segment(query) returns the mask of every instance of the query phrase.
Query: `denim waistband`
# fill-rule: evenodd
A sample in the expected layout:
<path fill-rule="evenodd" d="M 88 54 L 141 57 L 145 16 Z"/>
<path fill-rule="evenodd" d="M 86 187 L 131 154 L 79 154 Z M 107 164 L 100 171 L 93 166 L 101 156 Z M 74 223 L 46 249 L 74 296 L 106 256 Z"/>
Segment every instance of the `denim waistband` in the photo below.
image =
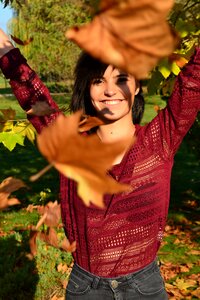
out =
<path fill-rule="evenodd" d="M 153 272 L 157 270 L 159 270 L 159 264 L 156 258 L 155 260 L 140 270 L 129 274 L 123 275 L 125 276 L 106 278 L 108 277 L 101 277 L 93 274 L 79 266 L 78 264 L 74 263 L 73 270 L 73 274 L 77 275 L 80 278 L 88 280 L 91 284 L 92 287 L 95 288 L 100 285 L 107 286 L 114 284 L 122 286 L 126 285 L 130 280 L 134 279 L 137 281 L 147 277 Z"/>

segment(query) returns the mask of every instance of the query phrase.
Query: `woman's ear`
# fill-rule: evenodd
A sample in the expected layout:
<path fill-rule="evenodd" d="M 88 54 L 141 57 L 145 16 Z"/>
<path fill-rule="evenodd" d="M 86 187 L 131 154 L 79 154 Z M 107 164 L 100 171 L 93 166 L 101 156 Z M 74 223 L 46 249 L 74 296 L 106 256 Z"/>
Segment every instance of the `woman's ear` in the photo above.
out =
<path fill-rule="evenodd" d="M 139 93 L 140 89 L 140 84 L 137 80 L 136 82 L 135 95 L 137 95 Z"/>

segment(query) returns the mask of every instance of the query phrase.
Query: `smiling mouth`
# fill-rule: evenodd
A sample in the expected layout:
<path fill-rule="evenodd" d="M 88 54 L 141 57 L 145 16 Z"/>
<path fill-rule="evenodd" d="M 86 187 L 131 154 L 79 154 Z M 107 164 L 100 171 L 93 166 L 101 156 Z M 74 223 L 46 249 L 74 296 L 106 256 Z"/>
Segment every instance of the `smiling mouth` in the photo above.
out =
<path fill-rule="evenodd" d="M 102 100 L 101 102 L 107 105 L 115 105 L 120 103 L 124 100 L 123 99 L 119 100 L 121 99 L 118 99 L 114 100 Z"/>

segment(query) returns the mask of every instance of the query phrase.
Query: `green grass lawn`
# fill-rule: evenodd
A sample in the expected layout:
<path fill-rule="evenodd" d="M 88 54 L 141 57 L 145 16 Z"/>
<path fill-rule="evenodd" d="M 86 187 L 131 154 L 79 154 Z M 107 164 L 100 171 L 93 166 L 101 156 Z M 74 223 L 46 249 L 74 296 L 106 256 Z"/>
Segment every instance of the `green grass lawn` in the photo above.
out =
<path fill-rule="evenodd" d="M 25 208 L 31 203 L 36 204 L 41 204 L 58 199 L 59 189 L 59 179 L 57 171 L 53 169 L 48 172 L 37 181 L 33 183 L 29 182 L 29 177 L 43 168 L 47 163 L 38 150 L 36 146 L 27 141 L 24 146 L 18 146 L 11 152 L 0 143 L 0 161 L 1 165 L 0 182 L 8 176 L 13 176 L 22 179 L 28 185 L 28 189 L 23 189 L 14 193 L 22 202 L 21 207 L 14 207 L 0 213 L 0 287 L 0 300 L 24 300 L 28 299 L 39 300 L 47 300 L 52 298 L 55 293 L 60 296 L 64 295 L 63 281 L 67 275 L 58 272 L 57 267 L 62 261 L 69 265 L 71 262 L 71 255 L 66 253 L 64 254 L 52 247 L 46 247 L 44 243 L 39 242 L 39 249 L 37 257 L 31 261 L 27 255 L 29 251 L 29 232 L 23 229 L 32 224 L 36 224 L 39 218 L 38 214 L 26 212 Z M 163 262 L 171 263 L 173 267 L 184 266 L 189 265 L 188 272 L 183 273 L 182 271 L 168 278 L 168 282 L 176 289 L 177 278 L 187 279 L 194 274 L 198 274 L 200 271 L 198 250 L 200 242 L 198 229 L 199 223 L 199 209 L 190 203 L 198 203 L 200 199 L 200 180 L 199 171 L 200 161 L 188 148 L 186 141 L 184 141 L 175 158 L 175 162 L 172 177 L 171 187 L 172 189 L 168 223 L 169 228 L 160 251 L 160 257 Z M 158 96 L 146 97 L 146 109 L 143 120 L 143 124 L 149 122 L 156 114 L 154 106 L 158 104 L 161 108 L 165 106 L 165 102 Z M 19 107 L 14 97 L 0 97 L 0 108 L 6 108 L 11 107 L 17 111 L 17 118 L 26 118 L 25 114 Z M 69 100 L 69 96 L 65 95 L 60 96 L 54 95 L 53 97 L 61 106 L 65 105 Z M 199 299 L 194 295 L 192 296 L 191 290 L 196 290 L 197 286 L 192 286 L 190 290 L 190 294 L 185 295 L 190 298 L 177 298 L 177 300 L 182 299 Z"/>

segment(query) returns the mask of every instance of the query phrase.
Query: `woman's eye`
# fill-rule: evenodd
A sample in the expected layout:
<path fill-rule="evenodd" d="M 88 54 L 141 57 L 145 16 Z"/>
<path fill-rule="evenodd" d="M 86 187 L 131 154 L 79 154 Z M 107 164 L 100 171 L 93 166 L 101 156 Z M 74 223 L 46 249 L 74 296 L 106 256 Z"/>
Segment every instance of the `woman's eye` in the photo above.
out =
<path fill-rule="evenodd" d="M 97 85 L 102 83 L 103 81 L 103 79 L 101 78 L 97 78 L 93 80 L 92 84 L 93 84 Z"/>
<path fill-rule="evenodd" d="M 119 77 L 117 80 L 117 82 L 118 84 L 123 83 L 128 81 L 128 77 L 126 76 L 122 77 Z"/>

